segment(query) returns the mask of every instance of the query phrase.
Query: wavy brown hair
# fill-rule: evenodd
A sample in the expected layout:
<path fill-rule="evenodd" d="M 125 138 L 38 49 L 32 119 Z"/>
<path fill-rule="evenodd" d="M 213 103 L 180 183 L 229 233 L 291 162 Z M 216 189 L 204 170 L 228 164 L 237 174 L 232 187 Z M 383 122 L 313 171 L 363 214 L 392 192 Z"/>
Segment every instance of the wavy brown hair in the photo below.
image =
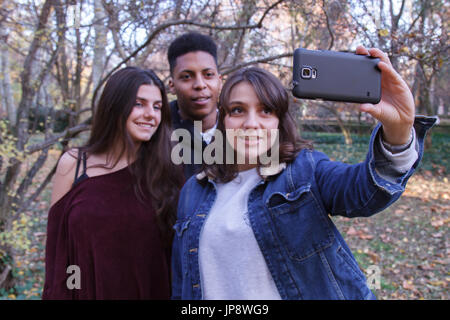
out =
<path fill-rule="evenodd" d="M 80 148 L 80 152 L 84 152 L 88 155 L 107 153 L 106 164 L 101 166 L 107 168 L 113 168 L 122 156 L 126 155 L 130 163 L 135 159 L 129 167 L 135 180 L 134 189 L 139 201 L 151 201 L 153 207 L 156 211 L 157 221 L 164 243 L 169 246 L 173 235 L 173 225 L 176 219 L 177 202 L 180 190 L 184 179 L 181 170 L 173 164 L 170 157 L 172 145 L 170 139 L 171 129 L 171 116 L 164 84 L 152 70 L 147 70 L 135 67 L 127 67 L 114 73 L 107 81 L 95 111 L 90 137 L 86 145 Z M 158 128 L 149 141 L 142 142 L 135 154 L 130 154 L 129 150 L 135 150 L 133 141 L 126 128 L 126 122 L 135 104 L 138 90 L 141 85 L 153 85 L 159 88 L 162 97 L 161 120 Z M 113 155 L 111 151 L 119 149 L 119 156 Z"/>
<path fill-rule="evenodd" d="M 289 95 L 279 80 L 271 73 L 263 69 L 254 67 L 239 70 L 231 75 L 224 84 L 219 99 L 219 117 L 217 129 L 225 136 L 225 129 L 224 120 L 227 114 L 231 113 L 229 106 L 229 100 L 231 92 L 236 85 L 242 82 L 247 82 L 253 87 L 258 98 L 264 106 L 269 108 L 275 113 L 279 120 L 279 161 L 288 163 L 293 161 L 299 152 L 303 149 L 312 149 L 312 142 L 307 140 L 301 139 L 295 122 L 289 111 Z M 218 164 L 204 165 L 203 169 L 207 175 L 221 182 L 228 182 L 234 179 L 238 173 L 238 168 L 235 161 L 231 164 L 226 164 L 223 160 L 224 164 Z M 227 139 L 223 138 L 223 150 L 226 151 L 226 147 Z M 233 158 L 237 156 L 234 153 Z"/>

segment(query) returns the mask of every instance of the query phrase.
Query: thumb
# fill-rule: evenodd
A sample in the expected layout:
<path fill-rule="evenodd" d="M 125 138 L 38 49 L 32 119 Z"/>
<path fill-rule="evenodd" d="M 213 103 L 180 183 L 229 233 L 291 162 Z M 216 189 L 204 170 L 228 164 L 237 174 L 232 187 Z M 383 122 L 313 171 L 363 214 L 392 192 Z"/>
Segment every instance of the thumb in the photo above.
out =
<path fill-rule="evenodd" d="M 373 117 L 379 120 L 379 117 L 380 113 L 378 105 L 370 104 L 371 103 L 360 104 L 360 111 L 368 113 Z"/>

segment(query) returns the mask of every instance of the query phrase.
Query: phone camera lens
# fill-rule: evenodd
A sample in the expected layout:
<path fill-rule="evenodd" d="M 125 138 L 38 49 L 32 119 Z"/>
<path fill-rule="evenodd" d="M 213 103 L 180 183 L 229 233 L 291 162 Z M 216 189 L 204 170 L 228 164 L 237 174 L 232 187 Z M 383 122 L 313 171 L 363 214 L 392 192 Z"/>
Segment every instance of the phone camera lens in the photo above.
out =
<path fill-rule="evenodd" d="M 310 79 L 312 74 L 312 71 L 310 67 L 303 67 L 301 71 L 301 74 L 302 78 L 306 79 Z"/>

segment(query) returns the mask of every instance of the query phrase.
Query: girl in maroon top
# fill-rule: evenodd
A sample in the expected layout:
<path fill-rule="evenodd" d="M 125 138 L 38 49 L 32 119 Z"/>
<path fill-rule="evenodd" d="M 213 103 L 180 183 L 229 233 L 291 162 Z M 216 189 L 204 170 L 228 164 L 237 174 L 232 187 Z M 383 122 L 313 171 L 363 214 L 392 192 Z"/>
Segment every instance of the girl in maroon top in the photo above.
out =
<path fill-rule="evenodd" d="M 171 148 L 170 135 L 170 112 L 164 86 L 154 72 L 133 67 L 127 67 L 113 74 L 107 82 L 95 112 L 89 140 L 86 146 L 66 152 L 59 161 L 53 184 L 52 203 L 48 218 L 46 252 L 46 266 L 43 299 L 170 299 L 170 249 L 179 189 L 182 184 L 182 173 L 172 165 L 170 157 Z"/>

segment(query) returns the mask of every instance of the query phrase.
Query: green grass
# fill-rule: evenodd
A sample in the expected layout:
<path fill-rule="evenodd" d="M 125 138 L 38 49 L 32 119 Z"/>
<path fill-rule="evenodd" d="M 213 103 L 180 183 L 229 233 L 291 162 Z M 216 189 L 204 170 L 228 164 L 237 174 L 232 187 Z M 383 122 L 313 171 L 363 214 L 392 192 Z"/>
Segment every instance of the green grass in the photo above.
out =
<path fill-rule="evenodd" d="M 343 134 L 339 133 L 310 132 L 306 131 L 301 133 L 302 138 L 314 141 L 314 148 L 319 151 L 323 152 L 328 155 L 330 159 L 347 163 L 357 163 L 364 160 L 368 150 L 370 135 L 363 135 L 351 134 L 353 145 L 346 145 Z M 450 133 L 436 133 L 432 132 L 432 147 L 424 152 L 423 158 L 419 166 L 419 171 L 428 170 L 433 173 L 444 174 L 448 173 L 447 171 L 450 166 Z"/>

